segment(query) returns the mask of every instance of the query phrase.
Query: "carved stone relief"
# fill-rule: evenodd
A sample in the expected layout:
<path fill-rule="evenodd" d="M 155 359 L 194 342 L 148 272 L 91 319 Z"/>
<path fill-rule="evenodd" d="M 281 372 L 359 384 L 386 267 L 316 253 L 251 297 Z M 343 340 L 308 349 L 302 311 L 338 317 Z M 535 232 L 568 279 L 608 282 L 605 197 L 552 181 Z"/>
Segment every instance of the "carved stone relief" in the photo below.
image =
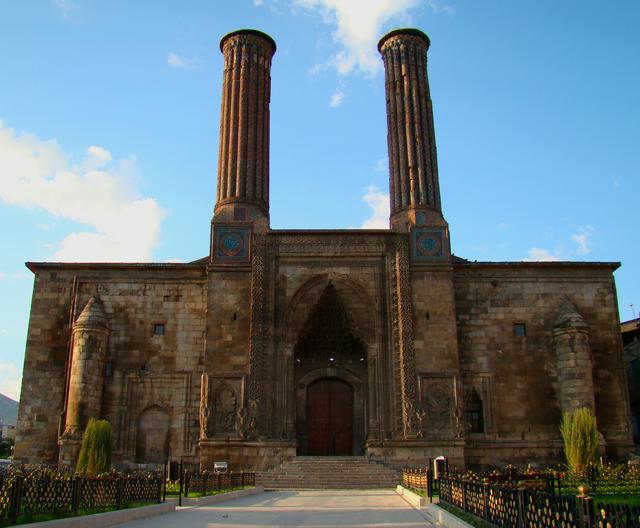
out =
<path fill-rule="evenodd" d="M 205 374 L 203 378 L 207 377 L 207 381 L 203 383 L 200 416 L 201 437 L 209 438 L 222 436 L 243 437 L 246 426 L 246 412 L 243 408 L 243 379 L 239 377 L 210 377 Z"/>
<path fill-rule="evenodd" d="M 221 384 L 217 391 L 215 401 L 215 429 L 217 433 L 234 433 L 236 428 L 236 414 L 238 402 L 237 396 L 233 390 L 225 384 Z"/>
<path fill-rule="evenodd" d="M 432 437 L 449 437 L 453 435 L 454 431 L 454 426 L 458 422 L 457 417 L 454 392 L 454 382 L 453 377 L 448 376 L 444 377 L 423 377 L 421 381 L 422 394 L 421 396 L 424 415 L 423 419 L 425 423 L 427 436 Z"/>

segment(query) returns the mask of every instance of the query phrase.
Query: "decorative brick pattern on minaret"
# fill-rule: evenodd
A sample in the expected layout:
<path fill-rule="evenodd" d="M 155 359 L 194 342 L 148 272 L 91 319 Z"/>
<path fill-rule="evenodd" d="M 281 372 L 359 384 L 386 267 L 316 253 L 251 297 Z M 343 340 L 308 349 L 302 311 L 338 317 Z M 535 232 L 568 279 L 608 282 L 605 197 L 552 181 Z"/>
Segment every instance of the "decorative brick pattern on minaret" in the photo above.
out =
<path fill-rule="evenodd" d="M 214 213 L 215 217 L 225 221 L 255 219 L 256 214 L 268 219 L 269 209 L 269 116 L 271 59 L 276 49 L 275 42 L 267 35 L 255 30 L 241 30 L 229 34 L 222 38 L 220 48 L 224 56 L 224 68 L 218 165 L 217 200 Z M 241 215 L 232 213 L 236 204 L 246 204 L 250 209 L 248 218 L 244 209 Z"/>
<path fill-rule="evenodd" d="M 433 115 L 427 73 L 427 52 L 431 40 L 422 32 L 415 29 L 401 29 L 389 33 L 380 40 L 378 48 L 384 60 L 387 116 L 388 124 L 388 145 L 390 176 L 391 225 L 393 229 L 403 231 L 416 224 L 445 225 L 441 211 Z M 416 213 L 419 209 L 425 213 L 416 221 Z"/>

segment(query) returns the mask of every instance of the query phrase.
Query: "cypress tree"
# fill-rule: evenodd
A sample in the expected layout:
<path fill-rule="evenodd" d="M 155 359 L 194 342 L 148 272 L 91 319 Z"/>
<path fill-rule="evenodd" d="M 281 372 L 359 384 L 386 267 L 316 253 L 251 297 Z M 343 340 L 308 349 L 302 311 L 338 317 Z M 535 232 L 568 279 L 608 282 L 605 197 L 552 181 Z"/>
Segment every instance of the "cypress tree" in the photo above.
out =
<path fill-rule="evenodd" d="M 104 420 L 98 420 L 91 418 L 83 434 L 82 443 L 76 467 L 77 473 L 89 476 L 94 476 L 109 471 L 111 464 L 112 442 L 112 436 L 111 427 L 108 421 Z"/>
<path fill-rule="evenodd" d="M 597 461 L 599 446 L 599 442 L 596 422 L 596 418 L 588 408 L 580 408 L 572 414 L 565 413 L 561 424 L 560 429 L 564 442 L 564 449 L 568 464 L 569 470 L 577 475 L 584 475 L 589 465 Z"/>

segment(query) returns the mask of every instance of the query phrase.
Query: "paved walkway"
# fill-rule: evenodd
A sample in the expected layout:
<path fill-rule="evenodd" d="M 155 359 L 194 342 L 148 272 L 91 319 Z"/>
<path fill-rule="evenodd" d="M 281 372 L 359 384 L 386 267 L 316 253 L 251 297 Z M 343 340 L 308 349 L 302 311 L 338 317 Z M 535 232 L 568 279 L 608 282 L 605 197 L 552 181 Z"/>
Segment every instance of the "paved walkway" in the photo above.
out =
<path fill-rule="evenodd" d="M 128 528 L 200 528 L 239 527 L 255 528 L 264 526 L 279 527 L 302 526 L 318 528 L 333 527 L 348 527 L 357 528 L 374 527 L 423 528 L 430 526 L 421 514 L 409 505 L 392 490 L 323 490 L 321 491 L 289 491 L 269 492 L 208 506 L 182 508 L 177 512 L 119 525 Z"/>

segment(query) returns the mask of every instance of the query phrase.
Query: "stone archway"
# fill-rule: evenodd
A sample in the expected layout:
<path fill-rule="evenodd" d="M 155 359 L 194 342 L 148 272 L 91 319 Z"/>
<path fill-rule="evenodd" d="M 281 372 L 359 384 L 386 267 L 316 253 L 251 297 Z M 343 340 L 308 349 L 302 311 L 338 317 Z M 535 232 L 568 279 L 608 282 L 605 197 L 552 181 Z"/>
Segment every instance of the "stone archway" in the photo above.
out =
<path fill-rule="evenodd" d="M 296 433 L 299 455 L 327 455 L 332 454 L 357 455 L 362 453 L 366 434 L 365 428 L 367 373 L 367 348 L 363 339 L 359 334 L 340 294 L 330 280 L 321 292 L 298 334 L 293 352 L 294 370 L 294 382 L 296 389 Z M 333 399 L 340 403 L 332 404 Z M 322 427 L 328 428 L 324 433 Z"/>
<path fill-rule="evenodd" d="M 155 405 L 147 408 L 140 414 L 138 421 L 136 444 L 136 462 L 141 463 L 163 463 L 168 459 L 169 451 L 170 420 L 169 413 L 164 408 Z"/>

